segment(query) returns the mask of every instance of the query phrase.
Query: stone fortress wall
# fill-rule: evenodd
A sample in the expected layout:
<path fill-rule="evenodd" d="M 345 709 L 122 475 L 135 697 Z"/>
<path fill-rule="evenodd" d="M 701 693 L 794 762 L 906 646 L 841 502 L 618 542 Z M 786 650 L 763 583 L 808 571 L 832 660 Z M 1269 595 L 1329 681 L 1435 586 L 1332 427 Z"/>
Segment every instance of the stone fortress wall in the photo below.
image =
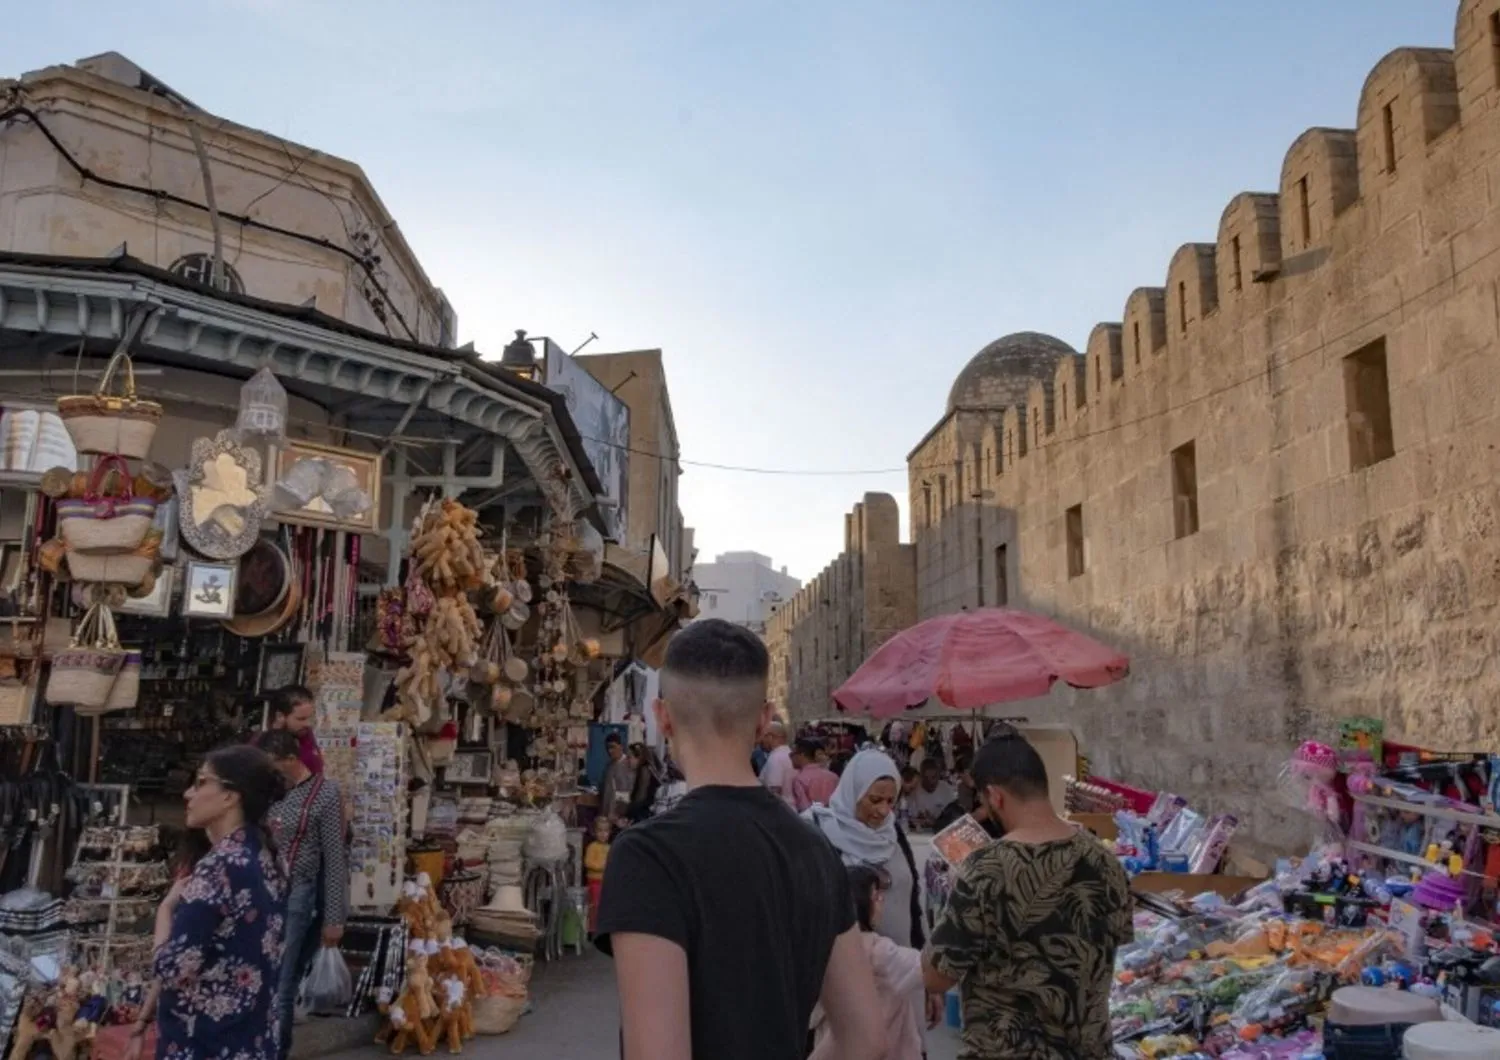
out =
<path fill-rule="evenodd" d="M 871 652 L 892 635 L 916 622 L 915 549 L 901 542 L 899 505 L 889 494 L 868 493 L 845 517 L 845 549 L 828 567 L 773 612 L 767 622 L 765 638 L 772 658 L 770 697 L 796 725 L 828 716 L 831 694 Z"/>
<path fill-rule="evenodd" d="M 1462 0 L 1453 49 L 1399 48 L 1376 65 L 1359 94 L 1356 129 L 1309 129 L 1289 147 L 1276 193 L 1241 193 L 1225 207 L 1214 242 L 1185 243 L 1169 261 L 1164 285 L 1132 291 L 1120 322 L 1097 325 L 1080 355 L 1043 336 L 1016 335 L 984 350 L 956 384 L 947 414 L 908 457 L 919 616 L 999 602 L 1049 613 L 1128 652 L 1133 677 L 1108 691 L 1056 690 L 1050 699 L 1005 707 L 1006 713 L 1074 724 L 1099 773 L 1180 792 L 1207 809 L 1241 811 L 1252 840 L 1277 847 L 1303 838 L 1306 819 L 1272 795 L 1279 769 L 1299 740 L 1334 737 L 1342 716 L 1381 716 L 1389 732 L 1433 747 L 1500 749 L 1500 491 L 1495 480 L 1500 429 L 1500 0 Z"/>

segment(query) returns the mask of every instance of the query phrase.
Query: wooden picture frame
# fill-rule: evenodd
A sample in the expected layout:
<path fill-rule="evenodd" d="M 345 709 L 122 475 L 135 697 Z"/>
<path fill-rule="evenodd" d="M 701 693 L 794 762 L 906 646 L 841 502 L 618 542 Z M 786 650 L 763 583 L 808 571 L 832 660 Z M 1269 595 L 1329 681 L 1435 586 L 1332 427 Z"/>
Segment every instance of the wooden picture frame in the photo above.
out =
<path fill-rule="evenodd" d="M 255 689 L 257 695 L 265 696 L 290 686 L 302 684 L 306 649 L 306 645 L 301 643 L 269 644 L 263 642 L 257 668 Z"/>
<path fill-rule="evenodd" d="M 369 495 L 372 504 L 364 513 L 345 519 L 340 519 L 320 496 L 300 507 L 290 508 L 275 504 L 272 516 L 283 523 L 320 527 L 362 533 L 377 532 L 380 528 L 382 458 L 379 453 L 361 451 L 309 442 L 288 440 L 283 446 L 275 448 L 272 455 L 272 483 L 278 482 L 303 459 L 322 459 L 352 472 L 358 487 Z"/>
<path fill-rule="evenodd" d="M 151 617 L 166 617 L 170 615 L 178 568 L 169 564 L 163 566 L 159 572 L 152 592 L 143 597 L 135 598 L 129 597 L 116 609 L 119 613 Z"/>
<path fill-rule="evenodd" d="M 460 785 L 490 785 L 493 757 L 491 751 L 473 751 L 465 750 L 456 752 L 451 760 L 444 768 L 444 783 Z"/>
<path fill-rule="evenodd" d="M 187 564 L 183 584 L 183 601 L 182 612 L 184 616 L 222 620 L 235 617 L 238 563 L 213 563 L 192 561 Z"/>

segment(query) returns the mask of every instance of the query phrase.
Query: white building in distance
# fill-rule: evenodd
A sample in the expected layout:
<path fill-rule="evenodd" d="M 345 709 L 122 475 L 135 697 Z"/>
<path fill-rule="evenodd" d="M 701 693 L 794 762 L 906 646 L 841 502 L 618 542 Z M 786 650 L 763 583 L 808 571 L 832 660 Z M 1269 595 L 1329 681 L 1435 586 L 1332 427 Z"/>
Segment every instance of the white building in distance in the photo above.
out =
<path fill-rule="evenodd" d="M 719 618 L 744 626 L 764 636 L 766 620 L 776 607 L 793 596 L 801 588 L 801 582 L 788 574 L 786 568 L 775 569 L 769 557 L 749 550 L 719 554 L 712 563 L 697 563 L 693 577 L 700 591 L 699 618 Z"/>

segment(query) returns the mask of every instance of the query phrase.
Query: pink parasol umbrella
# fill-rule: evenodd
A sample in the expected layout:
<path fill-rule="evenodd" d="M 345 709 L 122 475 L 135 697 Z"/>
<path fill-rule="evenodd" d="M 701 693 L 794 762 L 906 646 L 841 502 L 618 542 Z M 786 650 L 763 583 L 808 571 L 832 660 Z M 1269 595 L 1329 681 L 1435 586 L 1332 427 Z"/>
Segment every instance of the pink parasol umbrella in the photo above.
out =
<path fill-rule="evenodd" d="M 1102 687 L 1124 678 L 1130 669 L 1127 657 L 1046 617 L 1019 610 L 990 608 L 938 616 L 907 629 L 884 644 L 832 695 L 838 708 L 888 718 L 935 697 L 949 707 L 965 710 L 1045 695 L 1057 679 L 1079 688 Z"/>

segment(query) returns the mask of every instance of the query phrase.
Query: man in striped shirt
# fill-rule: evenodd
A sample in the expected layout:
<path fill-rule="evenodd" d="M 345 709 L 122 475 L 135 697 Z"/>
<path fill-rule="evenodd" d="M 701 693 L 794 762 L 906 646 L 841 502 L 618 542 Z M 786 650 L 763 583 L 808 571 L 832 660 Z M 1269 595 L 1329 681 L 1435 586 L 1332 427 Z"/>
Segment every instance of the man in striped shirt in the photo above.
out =
<path fill-rule="evenodd" d="M 286 794 L 270 809 L 265 822 L 281 856 L 285 859 L 290 882 L 287 907 L 284 955 L 278 996 L 283 1058 L 290 1048 L 293 1008 L 300 981 L 315 954 L 318 940 L 324 947 L 336 947 L 342 938 L 349 900 L 349 872 L 345 847 L 342 803 L 337 783 L 311 771 L 303 760 L 298 738 L 284 728 L 263 733 L 258 744 L 282 772 L 287 784 Z"/>

